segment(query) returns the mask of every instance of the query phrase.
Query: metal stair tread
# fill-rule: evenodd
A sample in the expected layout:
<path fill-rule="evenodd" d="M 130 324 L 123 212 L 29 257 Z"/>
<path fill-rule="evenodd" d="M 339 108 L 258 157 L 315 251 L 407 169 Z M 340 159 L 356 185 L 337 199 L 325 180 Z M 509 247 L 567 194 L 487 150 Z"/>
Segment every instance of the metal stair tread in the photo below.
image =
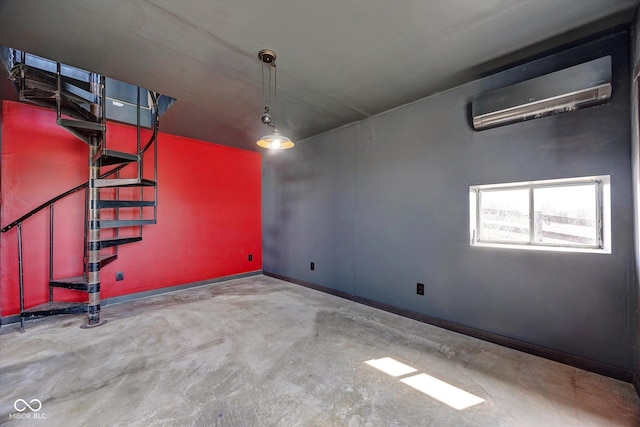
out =
<path fill-rule="evenodd" d="M 72 277 L 56 279 L 54 279 L 50 282 L 69 283 L 86 284 L 87 282 L 87 277 L 83 276 L 74 276 Z"/>
<path fill-rule="evenodd" d="M 62 114 L 66 114 L 79 120 L 85 120 L 91 122 L 98 122 L 99 118 L 95 115 L 80 105 L 69 100 L 65 98 L 61 98 L 61 110 Z M 56 109 L 55 103 L 52 109 Z"/>
<path fill-rule="evenodd" d="M 126 227 L 146 225 L 151 225 L 156 224 L 156 221 L 152 219 L 138 219 L 134 220 L 100 220 L 100 229 L 107 228 L 113 228 Z"/>
<path fill-rule="evenodd" d="M 59 126 L 68 127 L 76 129 L 80 129 L 90 131 L 94 131 L 95 133 L 99 133 L 103 131 L 103 126 L 100 122 L 96 122 L 81 120 L 74 120 L 61 118 L 56 120 Z"/>
<path fill-rule="evenodd" d="M 22 98 L 27 100 L 36 99 L 54 99 L 54 95 L 49 91 L 42 90 L 38 88 L 31 88 L 22 90 L 20 94 Z"/>
<path fill-rule="evenodd" d="M 101 267 L 103 267 L 108 264 L 116 260 L 118 256 L 116 252 L 111 254 L 102 254 L 99 256 L 99 260 Z"/>
<path fill-rule="evenodd" d="M 137 187 L 150 186 L 148 187 L 156 186 L 156 182 L 147 179 L 129 178 L 119 179 L 96 179 L 93 184 L 95 188 L 103 188 L 126 187 Z"/>
<path fill-rule="evenodd" d="M 72 103 L 65 99 L 61 99 L 61 113 L 79 120 L 86 120 L 93 121 L 97 120 L 96 116 L 91 113 L 77 104 Z M 56 110 L 56 101 L 54 97 L 46 98 L 39 96 L 34 96 L 30 91 L 26 94 L 20 91 L 19 98 L 22 101 L 30 103 L 51 110 Z"/>
<path fill-rule="evenodd" d="M 99 209 L 104 208 L 117 208 L 140 207 L 151 207 L 155 206 L 155 201 L 151 200 L 104 200 L 100 199 L 97 204 Z"/>
<path fill-rule="evenodd" d="M 102 150 L 101 154 L 96 163 L 97 163 L 101 166 L 105 166 L 125 163 L 136 162 L 140 159 L 138 155 L 114 150 L 106 150 Z"/>
<path fill-rule="evenodd" d="M 78 314 L 87 312 L 87 302 L 64 302 L 54 301 L 37 305 L 24 310 L 21 312 L 20 317 L 24 318 L 31 317 L 37 317 L 64 314 Z"/>
<path fill-rule="evenodd" d="M 99 241 L 101 249 L 135 242 L 143 240 L 141 236 L 136 236 L 132 237 L 118 237 L 103 239 Z"/>
<path fill-rule="evenodd" d="M 76 277 L 62 278 L 58 279 L 54 279 L 49 282 L 51 286 L 81 291 L 86 291 L 88 288 L 88 281 L 87 277 L 83 276 L 74 276 Z"/>
<path fill-rule="evenodd" d="M 16 57 L 15 59 L 16 65 L 20 64 L 24 61 L 28 67 L 35 68 L 44 72 L 56 73 L 57 68 L 57 64 L 55 61 L 37 56 L 23 51 L 16 51 Z M 92 76 L 91 72 L 64 64 L 61 64 L 61 74 L 70 80 L 76 82 L 76 85 L 82 84 L 88 89 L 90 85 Z"/>
<path fill-rule="evenodd" d="M 55 71 L 47 71 L 31 66 L 24 66 L 25 83 L 28 87 L 37 89 L 55 94 L 57 91 L 57 79 Z M 95 104 L 99 102 L 99 96 L 88 91 L 72 83 L 73 79 L 63 75 L 61 83 L 61 96 L 76 104 L 91 103 Z M 11 72 L 11 77 L 18 80 L 22 64 L 17 64 Z"/>
<path fill-rule="evenodd" d="M 72 120 L 59 118 L 56 123 L 78 138 L 88 144 L 92 144 L 94 138 L 101 139 L 103 135 L 104 125 L 98 122 L 90 120 Z M 80 106 L 77 110 L 81 110 Z"/>
<path fill-rule="evenodd" d="M 96 94 L 93 94 L 83 89 L 68 83 L 63 80 L 65 80 L 63 77 L 61 96 L 67 98 L 70 102 L 74 102 L 80 104 L 99 104 L 100 100 L 100 96 Z"/>

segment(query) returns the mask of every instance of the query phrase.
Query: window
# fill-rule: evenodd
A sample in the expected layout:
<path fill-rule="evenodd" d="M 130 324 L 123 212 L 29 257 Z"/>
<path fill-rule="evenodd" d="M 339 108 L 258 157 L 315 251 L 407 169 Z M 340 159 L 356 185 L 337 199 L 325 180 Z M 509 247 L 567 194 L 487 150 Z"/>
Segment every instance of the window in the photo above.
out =
<path fill-rule="evenodd" d="M 471 244 L 475 246 L 487 246 L 555 250 L 610 253 L 610 176 L 589 177 L 488 185 L 470 186 L 470 222 Z"/>

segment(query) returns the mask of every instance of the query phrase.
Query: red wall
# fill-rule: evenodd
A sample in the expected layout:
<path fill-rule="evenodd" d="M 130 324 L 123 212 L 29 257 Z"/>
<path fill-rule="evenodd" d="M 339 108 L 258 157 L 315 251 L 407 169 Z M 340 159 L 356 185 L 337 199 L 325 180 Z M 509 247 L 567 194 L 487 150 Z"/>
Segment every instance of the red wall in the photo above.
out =
<path fill-rule="evenodd" d="M 261 154 L 181 137 L 160 133 L 158 149 L 158 209 L 157 224 L 143 227 L 143 241 L 120 246 L 118 259 L 101 269 L 101 297 L 106 298 L 258 270 L 262 269 L 261 214 Z M 19 103 L 2 102 L 2 127 L 1 200 L 0 223 L 4 226 L 45 201 L 88 180 L 88 146 L 57 125 L 54 112 Z M 55 236 L 54 277 L 59 278 L 82 274 L 82 260 L 84 205 L 84 192 L 79 192 L 55 204 Z M 25 298 L 26 307 L 45 302 L 48 297 L 48 253 L 49 213 L 48 208 L 23 223 L 23 239 Z M 0 306 L 2 317 L 19 313 L 19 295 L 17 257 L 17 232 L 16 228 L 0 235 Z M 108 122 L 107 141 L 110 147 L 135 152 L 135 127 Z M 54 289 L 56 300 L 84 300 L 87 296 L 78 292 Z M 146 160 L 146 176 L 151 176 L 152 161 Z M 115 281 L 116 272 L 124 272 L 124 281 Z M 101 211 L 102 218 L 110 217 L 111 211 Z M 146 209 L 145 216 L 152 216 L 152 210 Z M 253 254 L 253 261 L 248 262 L 248 254 Z M 149 196 L 153 190 L 145 189 Z M 122 230 L 132 233 L 137 230 Z"/>

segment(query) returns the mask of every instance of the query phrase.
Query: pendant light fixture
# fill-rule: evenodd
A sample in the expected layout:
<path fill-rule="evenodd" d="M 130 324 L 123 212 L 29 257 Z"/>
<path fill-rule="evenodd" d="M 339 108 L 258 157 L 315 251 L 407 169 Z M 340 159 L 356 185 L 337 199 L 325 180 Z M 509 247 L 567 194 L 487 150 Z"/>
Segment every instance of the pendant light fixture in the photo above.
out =
<path fill-rule="evenodd" d="M 262 137 L 257 141 L 257 145 L 263 148 L 276 150 L 279 149 L 288 149 L 293 147 L 294 143 L 287 137 L 279 133 L 275 125 L 275 120 L 271 114 L 271 104 L 273 99 L 275 113 L 277 113 L 277 79 L 276 54 L 273 50 L 267 49 L 263 49 L 257 54 L 262 63 L 262 103 L 264 106 L 264 112 L 261 118 L 262 123 L 274 129 L 271 133 Z M 273 92 L 272 89 L 272 80 L 273 82 Z"/>

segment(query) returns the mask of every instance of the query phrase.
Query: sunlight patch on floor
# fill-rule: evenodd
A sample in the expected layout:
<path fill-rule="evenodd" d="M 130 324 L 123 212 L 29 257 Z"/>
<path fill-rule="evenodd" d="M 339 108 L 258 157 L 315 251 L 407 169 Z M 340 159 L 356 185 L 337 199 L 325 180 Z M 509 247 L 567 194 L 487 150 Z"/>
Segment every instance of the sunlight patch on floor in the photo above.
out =
<path fill-rule="evenodd" d="M 410 373 L 417 372 L 417 370 L 407 365 L 393 359 L 389 357 L 385 357 L 380 359 L 374 359 L 364 362 L 367 364 L 386 373 L 391 376 L 396 377 L 406 375 Z"/>
<path fill-rule="evenodd" d="M 483 399 L 438 379 L 424 373 L 401 379 L 400 381 L 427 395 L 448 405 L 458 410 L 462 410 L 485 401 Z"/>
<path fill-rule="evenodd" d="M 423 373 L 399 379 L 401 382 L 457 410 L 462 410 L 483 402 L 485 400 L 445 382 L 429 375 Z M 390 357 L 386 357 L 378 359 L 373 359 L 363 362 L 393 377 L 400 377 L 417 372 L 417 370 Z"/>

